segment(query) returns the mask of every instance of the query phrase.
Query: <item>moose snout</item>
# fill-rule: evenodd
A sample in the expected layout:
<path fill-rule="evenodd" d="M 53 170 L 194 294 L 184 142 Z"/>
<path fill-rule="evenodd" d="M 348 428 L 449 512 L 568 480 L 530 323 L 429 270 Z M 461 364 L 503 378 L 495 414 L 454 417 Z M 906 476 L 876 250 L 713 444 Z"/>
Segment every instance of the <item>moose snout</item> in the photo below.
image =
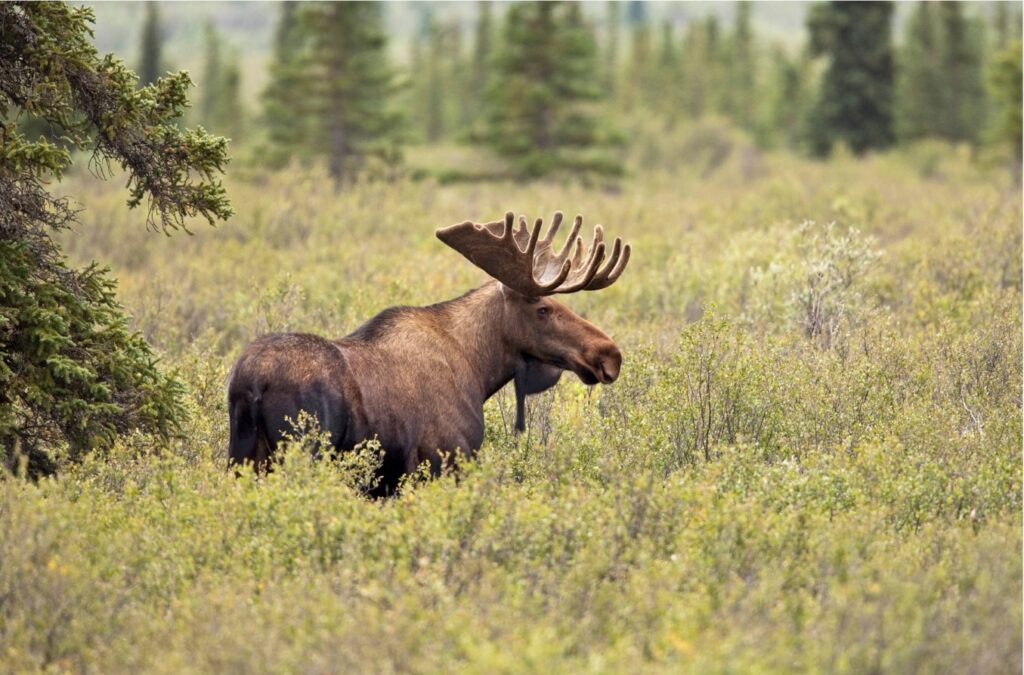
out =
<path fill-rule="evenodd" d="M 604 384 L 610 384 L 617 379 L 621 368 L 622 358 L 620 350 L 613 344 L 601 351 L 596 360 L 597 371 L 600 381 Z"/>

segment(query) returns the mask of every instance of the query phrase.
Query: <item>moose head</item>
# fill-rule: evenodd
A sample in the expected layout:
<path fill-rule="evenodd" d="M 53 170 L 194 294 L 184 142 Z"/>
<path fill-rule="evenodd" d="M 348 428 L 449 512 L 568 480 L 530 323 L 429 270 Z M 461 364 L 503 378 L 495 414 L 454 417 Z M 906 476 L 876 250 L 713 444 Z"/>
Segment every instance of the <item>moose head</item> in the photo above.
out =
<path fill-rule="evenodd" d="M 621 354 L 614 342 L 599 329 L 550 296 L 557 294 L 598 290 L 611 285 L 623 273 L 632 250 L 617 237 L 607 260 L 603 228 L 596 225 L 591 243 L 585 254 L 579 233 L 582 227 L 582 216 L 576 216 L 570 233 L 557 254 L 552 245 L 564 219 L 562 212 L 556 212 L 547 233 L 540 239 L 543 222 L 539 217 L 530 231 L 525 217 L 519 217 L 519 228 L 514 228 L 514 213 L 507 212 L 504 220 L 481 225 L 466 222 L 436 231 L 439 239 L 459 252 L 501 284 L 505 308 L 502 332 L 508 344 L 518 351 L 521 357 L 514 376 L 517 405 L 516 430 L 521 431 L 525 426 L 523 401 L 526 395 L 540 393 L 556 383 L 563 370 L 572 370 L 586 384 L 609 384 L 617 378 L 621 364 Z"/>
<path fill-rule="evenodd" d="M 616 237 L 609 254 L 602 227 L 597 226 L 588 247 L 579 235 L 583 217 L 576 216 L 570 234 L 556 254 L 553 244 L 564 218 L 557 212 L 543 239 L 541 218 L 530 229 L 522 217 L 517 228 L 512 212 L 501 221 L 479 224 L 466 222 L 437 230 L 438 237 L 492 277 L 493 281 L 456 299 L 424 307 L 396 307 L 385 310 L 346 337 L 334 340 L 303 334 L 273 334 L 260 337 L 244 350 L 232 370 L 228 389 L 231 429 L 229 456 L 231 463 L 254 462 L 258 468 L 266 465 L 288 424 L 302 410 L 316 417 L 336 450 L 346 450 L 366 440 L 377 438 L 384 453 L 377 495 L 394 492 L 402 475 L 414 472 L 422 461 L 429 462 L 434 473 L 440 471 L 443 452 L 458 450 L 469 456 L 483 440 L 483 402 L 510 381 L 514 382 L 517 406 L 516 431 L 525 428 L 524 398 L 555 386 L 563 371 L 573 371 L 586 385 L 611 384 L 619 375 L 623 357 L 613 340 L 552 296 L 607 288 L 620 277 L 630 258 L 630 247 Z"/>

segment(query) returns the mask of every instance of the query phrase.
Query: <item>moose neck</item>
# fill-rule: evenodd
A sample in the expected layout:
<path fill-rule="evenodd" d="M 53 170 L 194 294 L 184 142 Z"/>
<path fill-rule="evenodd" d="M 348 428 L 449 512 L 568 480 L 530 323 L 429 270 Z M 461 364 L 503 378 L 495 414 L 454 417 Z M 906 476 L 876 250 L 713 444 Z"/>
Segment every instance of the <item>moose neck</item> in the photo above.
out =
<path fill-rule="evenodd" d="M 496 281 L 473 290 L 459 298 L 443 303 L 438 307 L 444 316 L 444 329 L 458 347 L 473 380 L 478 383 L 484 401 L 512 380 L 517 354 L 507 344 L 503 331 L 504 299 L 501 287 Z"/>

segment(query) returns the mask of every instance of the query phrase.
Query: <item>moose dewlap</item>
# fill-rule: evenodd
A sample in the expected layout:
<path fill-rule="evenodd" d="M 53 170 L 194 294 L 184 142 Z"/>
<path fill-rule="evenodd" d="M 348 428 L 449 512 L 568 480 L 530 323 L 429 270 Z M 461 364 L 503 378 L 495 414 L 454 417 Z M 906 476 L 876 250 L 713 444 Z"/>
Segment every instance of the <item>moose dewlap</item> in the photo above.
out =
<path fill-rule="evenodd" d="M 466 222 L 437 230 L 436 236 L 494 279 L 456 299 L 424 307 L 395 307 L 384 310 L 344 338 L 333 340 L 306 334 L 267 334 L 246 347 L 230 373 L 228 387 L 230 424 L 229 463 L 253 463 L 258 471 L 266 467 L 278 443 L 302 410 L 316 418 L 338 452 L 377 437 L 384 454 L 375 495 L 393 494 L 402 476 L 427 461 L 434 475 L 440 471 L 443 451 L 457 451 L 470 456 L 481 444 L 484 432 L 483 403 L 510 381 L 514 381 L 517 404 L 516 430 L 524 429 L 523 398 L 554 386 L 564 370 L 572 370 L 586 385 L 609 384 L 617 379 L 623 358 L 616 344 L 605 333 L 550 296 L 609 287 L 625 271 L 631 248 L 616 237 L 609 253 L 599 224 L 587 248 L 579 235 L 583 217 L 576 216 L 570 233 L 557 255 L 551 246 L 564 218 L 557 212 L 544 238 L 539 217 L 531 231 L 522 216 L 517 229 L 511 211 L 502 221 L 480 224 Z"/>

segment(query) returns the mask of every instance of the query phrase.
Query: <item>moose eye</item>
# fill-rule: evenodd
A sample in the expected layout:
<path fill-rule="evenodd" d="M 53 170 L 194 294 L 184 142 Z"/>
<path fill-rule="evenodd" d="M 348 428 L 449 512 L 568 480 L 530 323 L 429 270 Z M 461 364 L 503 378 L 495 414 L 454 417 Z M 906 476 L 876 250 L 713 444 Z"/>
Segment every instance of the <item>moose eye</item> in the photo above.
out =
<path fill-rule="evenodd" d="M 543 306 L 539 308 L 538 307 L 537 312 L 538 316 L 542 318 L 546 318 L 550 315 L 551 311 L 550 307 Z"/>

